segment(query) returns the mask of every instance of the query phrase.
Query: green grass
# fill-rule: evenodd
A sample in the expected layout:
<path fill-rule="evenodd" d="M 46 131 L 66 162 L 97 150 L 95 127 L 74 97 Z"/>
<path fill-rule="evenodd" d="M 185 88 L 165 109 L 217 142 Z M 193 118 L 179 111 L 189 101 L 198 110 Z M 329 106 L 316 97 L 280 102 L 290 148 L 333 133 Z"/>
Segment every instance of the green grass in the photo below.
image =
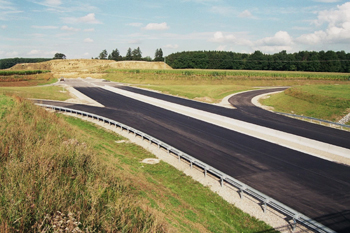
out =
<path fill-rule="evenodd" d="M 316 85 L 312 86 L 306 85 L 308 86 L 299 86 L 291 88 L 280 94 L 273 95 L 269 98 L 262 101 L 263 104 L 274 107 L 275 111 L 291 113 L 313 117 L 315 118 L 333 121 L 337 121 L 349 113 L 350 105 L 350 85 Z"/>
<path fill-rule="evenodd" d="M 0 94 L 13 95 L 19 96 L 23 98 L 47 99 L 64 101 L 70 98 L 68 92 L 62 92 L 62 90 L 66 91 L 61 87 L 53 86 L 47 86 L 43 87 L 37 86 L 35 87 L 0 87 Z"/>
<path fill-rule="evenodd" d="M 164 162 L 154 165 L 140 163 L 144 158 L 155 157 L 139 146 L 129 143 L 117 143 L 122 137 L 78 119 L 47 112 L 20 98 L 15 99 L 0 95 L 1 110 L 0 133 L 2 140 L 0 144 L 0 174 L 1 178 L 0 193 L 0 232 L 26 231 L 53 231 L 54 218 L 61 218 L 65 227 L 70 227 L 66 220 L 70 219 L 79 222 L 78 228 L 96 232 L 118 231 L 123 232 L 263 232 L 272 230 L 267 225 L 251 217 L 224 201 L 221 197 Z M 65 221 L 58 211 L 65 214 L 72 213 Z"/>
<path fill-rule="evenodd" d="M 154 90 L 160 91 L 163 93 L 179 96 L 191 99 L 209 97 L 203 101 L 210 102 L 217 102 L 227 96 L 231 94 L 250 89 L 252 89 L 245 86 L 235 85 L 165 85 L 159 86 L 150 85 L 146 86 L 139 86 L 141 87 Z"/>
<path fill-rule="evenodd" d="M 287 71 L 261 71 L 239 70 L 216 70 L 194 69 L 190 69 L 156 70 L 132 70 L 111 69 L 105 71 L 110 74 L 117 73 L 143 74 L 158 75 L 167 75 L 190 76 L 198 76 L 207 77 L 211 79 L 238 78 L 261 78 L 284 79 L 292 79 L 296 78 L 309 79 L 322 79 L 350 81 L 350 75 L 347 73 L 337 73 L 309 72 Z"/>
<path fill-rule="evenodd" d="M 163 85 L 167 86 L 172 85 L 235 85 L 246 86 L 249 88 L 260 86 L 289 86 L 315 84 L 344 84 L 349 83 L 350 74 L 334 73 L 322 73 L 300 72 L 255 71 L 219 70 L 107 70 L 104 78 L 111 81 L 133 84 L 150 85 Z"/>
<path fill-rule="evenodd" d="M 44 70 L 0 70 L 0 76 L 18 75 L 25 75 L 38 74 L 51 72 L 52 71 Z"/>

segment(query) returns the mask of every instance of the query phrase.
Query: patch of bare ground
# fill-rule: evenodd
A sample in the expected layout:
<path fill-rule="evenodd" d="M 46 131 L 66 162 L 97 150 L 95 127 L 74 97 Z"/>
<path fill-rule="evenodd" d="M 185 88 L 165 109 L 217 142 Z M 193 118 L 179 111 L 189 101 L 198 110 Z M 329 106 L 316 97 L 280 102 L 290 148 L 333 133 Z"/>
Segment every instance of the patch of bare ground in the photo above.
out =
<path fill-rule="evenodd" d="M 215 99 L 208 97 L 198 97 L 194 98 L 194 100 L 208 103 L 214 103 L 215 101 Z"/>

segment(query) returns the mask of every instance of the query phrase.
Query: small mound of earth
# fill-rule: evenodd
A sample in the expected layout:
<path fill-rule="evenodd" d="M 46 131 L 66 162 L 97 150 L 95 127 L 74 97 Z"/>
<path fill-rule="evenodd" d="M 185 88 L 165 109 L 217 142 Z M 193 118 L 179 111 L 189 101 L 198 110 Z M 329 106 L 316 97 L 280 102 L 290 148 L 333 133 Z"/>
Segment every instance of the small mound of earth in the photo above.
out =
<path fill-rule="evenodd" d="M 202 102 L 212 103 L 216 101 L 212 98 L 208 97 L 195 97 L 194 100 Z"/>
<path fill-rule="evenodd" d="M 149 164 L 156 164 L 160 162 L 160 160 L 158 159 L 150 158 L 146 158 L 148 159 L 144 159 L 142 162 L 142 163 Z"/>

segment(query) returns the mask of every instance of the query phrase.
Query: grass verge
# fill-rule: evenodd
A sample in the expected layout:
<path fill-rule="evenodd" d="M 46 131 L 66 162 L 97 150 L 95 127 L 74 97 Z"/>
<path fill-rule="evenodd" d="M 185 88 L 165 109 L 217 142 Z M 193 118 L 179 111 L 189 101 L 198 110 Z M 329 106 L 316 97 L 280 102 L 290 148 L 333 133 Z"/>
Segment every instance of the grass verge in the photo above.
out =
<path fill-rule="evenodd" d="M 275 111 L 291 113 L 299 115 L 303 115 L 325 120 L 338 121 L 343 117 L 350 112 L 350 85 L 316 85 L 312 86 L 309 85 L 305 86 L 299 86 L 291 88 L 280 94 L 273 95 L 269 98 L 262 100 L 262 104 L 274 107 Z"/>
<path fill-rule="evenodd" d="M 245 86 L 237 85 L 160 85 L 156 86 L 152 85 L 146 86 L 139 86 L 149 89 L 160 91 L 163 93 L 172 95 L 185 97 L 185 98 L 201 100 L 207 102 L 218 102 L 225 97 L 231 94 L 251 89 L 251 88 Z"/>
<path fill-rule="evenodd" d="M 61 87 L 55 86 L 47 86 L 39 87 L 41 86 L 37 86 L 35 87 L 0 87 L 0 94 L 13 95 L 15 95 L 24 98 L 46 99 L 64 101 L 70 98 L 69 94 Z"/>
<path fill-rule="evenodd" d="M 56 82 L 57 80 L 53 75 L 52 73 L 49 73 L 45 72 L 47 73 L 31 74 L 21 74 L 6 76 L 1 76 L 0 74 L 0 87 L 6 87 L 15 86 L 19 87 L 19 86 L 23 87 L 28 86 L 33 86 L 49 84 Z"/>
<path fill-rule="evenodd" d="M 115 134 L 104 130 L 82 120 L 49 113 L 20 98 L 15 99 L 0 95 L 1 110 L 0 133 L 2 139 L 0 143 L 0 175 L 1 179 L 0 192 L 0 232 L 18 232 L 55 231 L 59 227 L 72 229 L 76 228 L 88 232 L 258 232 L 270 232 L 271 228 L 227 203 L 219 196 L 170 166 L 162 162 L 156 165 L 141 164 L 142 159 L 154 157 L 142 148 L 130 143 L 115 143 L 123 138 Z"/>

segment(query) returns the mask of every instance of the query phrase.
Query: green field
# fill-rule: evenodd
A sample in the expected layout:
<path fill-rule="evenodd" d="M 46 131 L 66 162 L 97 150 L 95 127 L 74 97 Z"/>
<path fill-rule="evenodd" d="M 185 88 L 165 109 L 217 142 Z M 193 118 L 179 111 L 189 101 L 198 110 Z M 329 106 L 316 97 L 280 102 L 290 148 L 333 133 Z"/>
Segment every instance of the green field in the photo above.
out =
<path fill-rule="evenodd" d="M 0 76 L 18 75 L 27 75 L 36 74 L 47 73 L 51 71 L 43 70 L 0 70 Z"/>
<path fill-rule="evenodd" d="M 309 85 L 293 87 L 282 93 L 273 95 L 269 98 L 262 101 L 263 104 L 274 107 L 275 111 L 291 113 L 299 115 L 303 115 L 326 120 L 334 121 L 334 122 L 338 121 L 343 117 L 350 112 L 350 84 L 346 85 Z"/>
<path fill-rule="evenodd" d="M 251 217 L 228 203 L 210 190 L 164 162 L 154 165 L 141 164 L 142 159 L 155 157 L 136 144 L 115 142 L 126 139 L 115 134 L 78 119 L 48 112 L 20 98 L 12 98 L 0 95 L 0 131 L 2 139 L 0 143 L 0 174 L 1 178 L 0 193 L 0 232 L 53 232 L 54 226 L 68 227 L 71 231 L 74 227 L 91 232 L 237 232 L 275 232 L 269 226 Z"/>
<path fill-rule="evenodd" d="M 46 86 L 42 87 L 38 86 L 33 86 L 35 87 L 0 87 L 0 94 L 5 94 L 10 96 L 15 95 L 24 98 L 45 99 L 62 101 L 66 100 L 70 98 L 69 94 L 64 88 L 56 86 Z"/>

